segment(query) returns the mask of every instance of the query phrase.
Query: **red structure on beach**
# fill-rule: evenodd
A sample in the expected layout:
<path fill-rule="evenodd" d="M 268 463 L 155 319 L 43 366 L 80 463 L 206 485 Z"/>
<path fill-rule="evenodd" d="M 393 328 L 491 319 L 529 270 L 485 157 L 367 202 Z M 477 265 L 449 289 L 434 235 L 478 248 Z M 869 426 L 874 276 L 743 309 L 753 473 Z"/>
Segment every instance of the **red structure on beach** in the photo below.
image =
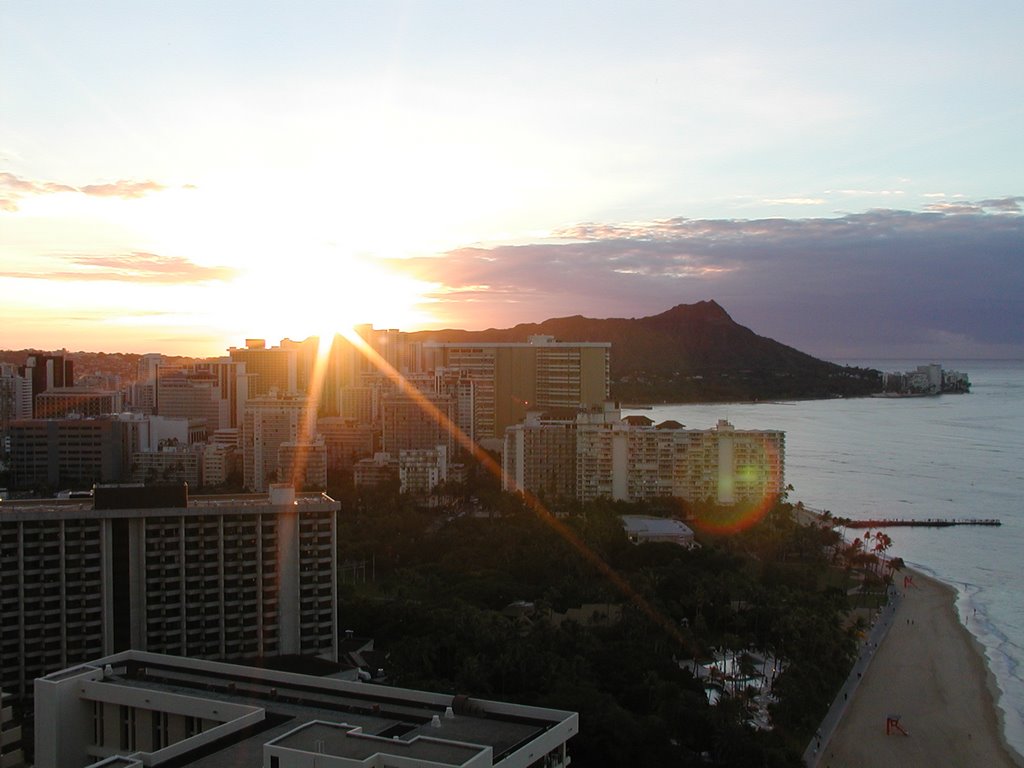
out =
<path fill-rule="evenodd" d="M 906 736 L 910 735 L 900 724 L 900 715 L 894 714 L 889 714 L 886 719 L 886 736 L 891 735 L 895 730 Z"/>

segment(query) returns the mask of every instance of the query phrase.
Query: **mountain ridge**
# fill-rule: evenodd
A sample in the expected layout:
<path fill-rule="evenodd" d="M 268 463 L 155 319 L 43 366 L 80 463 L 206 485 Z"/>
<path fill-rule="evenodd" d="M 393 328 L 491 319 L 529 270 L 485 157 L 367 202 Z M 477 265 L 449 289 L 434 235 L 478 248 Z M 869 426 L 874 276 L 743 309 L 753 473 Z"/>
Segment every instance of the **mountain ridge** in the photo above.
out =
<path fill-rule="evenodd" d="M 875 370 L 844 367 L 815 357 L 737 324 L 725 309 L 713 299 L 692 304 L 678 304 L 661 313 L 638 318 L 589 318 L 579 314 L 501 328 L 472 331 L 453 328 L 408 332 L 410 341 L 485 342 L 526 342 L 531 335 L 550 335 L 562 341 L 611 342 L 610 371 L 612 399 L 641 405 L 662 402 L 704 402 L 777 399 L 815 399 L 869 395 L 882 390 L 880 374 Z M 139 355 L 130 353 L 61 352 L 76 360 L 76 380 L 96 370 L 119 373 L 126 380 L 133 380 Z M 0 361 L 22 364 L 28 354 L 47 354 L 34 350 L 0 350 Z"/>
<path fill-rule="evenodd" d="M 880 390 L 881 383 L 876 371 L 841 366 L 818 358 L 764 336 L 736 323 L 724 308 L 712 299 L 692 304 L 679 304 L 661 313 L 639 318 L 589 318 L 579 315 L 548 319 L 538 323 L 521 323 L 511 328 L 474 331 L 447 329 L 409 333 L 411 340 L 456 341 L 524 342 L 532 335 L 550 335 L 562 341 L 606 341 L 612 343 L 610 363 L 612 398 L 636 403 L 776 399 L 807 399 L 867 395 Z"/>

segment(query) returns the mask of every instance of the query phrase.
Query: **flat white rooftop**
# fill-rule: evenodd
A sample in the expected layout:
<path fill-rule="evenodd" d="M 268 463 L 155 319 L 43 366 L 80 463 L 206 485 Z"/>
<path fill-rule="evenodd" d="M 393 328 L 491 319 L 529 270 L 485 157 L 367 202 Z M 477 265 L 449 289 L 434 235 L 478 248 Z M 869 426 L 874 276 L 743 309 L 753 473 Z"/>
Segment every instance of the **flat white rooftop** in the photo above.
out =
<path fill-rule="evenodd" d="M 475 768 L 503 764 L 513 768 L 528 766 L 578 733 L 578 715 L 574 712 L 526 706 L 215 662 L 135 651 L 127 651 L 49 675 L 37 681 L 36 724 L 57 721 L 40 710 L 40 684 L 62 691 L 49 699 L 60 702 L 62 712 L 78 711 L 91 722 L 91 707 L 69 709 L 69 698 L 120 703 L 137 700 L 153 711 L 181 709 L 181 702 L 191 701 L 195 710 L 229 713 L 217 739 L 207 732 L 172 745 L 174 768 L 213 768 L 264 765 L 265 754 L 313 755 L 320 754 L 367 765 L 427 765 Z M 154 751 L 144 764 L 159 765 L 165 761 Z"/>

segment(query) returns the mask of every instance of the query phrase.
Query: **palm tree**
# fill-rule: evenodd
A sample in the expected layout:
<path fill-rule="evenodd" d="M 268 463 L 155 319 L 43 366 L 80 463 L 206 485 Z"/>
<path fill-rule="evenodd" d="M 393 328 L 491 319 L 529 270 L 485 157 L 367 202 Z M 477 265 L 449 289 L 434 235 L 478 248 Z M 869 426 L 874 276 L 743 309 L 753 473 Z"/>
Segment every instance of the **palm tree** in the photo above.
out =
<path fill-rule="evenodd" d="M 881 571 L 885 563 L 885 553 L 891 546 L 893 542 L 889 535 L 881 531 L 877 531 L 874 536 L 874 541 L 873 552 L 880 558 L 879 571 Z"/>

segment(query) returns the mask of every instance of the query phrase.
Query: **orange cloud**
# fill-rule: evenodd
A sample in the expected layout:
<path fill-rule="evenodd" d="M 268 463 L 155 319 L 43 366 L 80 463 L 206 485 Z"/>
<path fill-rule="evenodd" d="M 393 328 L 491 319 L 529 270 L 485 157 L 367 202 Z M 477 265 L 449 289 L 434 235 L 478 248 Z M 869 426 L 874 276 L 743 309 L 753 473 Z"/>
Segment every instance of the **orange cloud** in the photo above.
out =
<path fill-rule="evenodd" d="M 59 193 L 78 193 L 96 197 L 114 197 L 122 199 L 138 199 L 150 193 L 164 190 L 168 187 L 152 180 L 142 181 L 120 180 L 112 183 L 94 184 L 77 187 L 61 183 L 26 179 L 8 172 L 0 172 L 0 211 L 17 212 L 19 200 L 27 197 Z M 185 188 L 194 188 L 194 185 L 184 185 Z"/>
<path fill-rule="evenodd" d="M 135 252 L 130 254 L 98 256 L 82 256 L 66 257 L 62 260 L 81 269 L 62 271 L 24 272 L 0 272 L 0 277 L 70 281 L 148 282 L 170 284 L 186 284 L 229 280 L 238 273 L 230 267 L 200 265 L 182 257 L 161 255 L 143 252 Z"/>
<path fill-rule="evenodd" d="M 79 188 L 79 191 L 87 195 L 103 197 L 118 197 L 124 199 L 135 199 L 140 198 L 150 192 L 163 191 L 166 187 L 153 181 L 136 182 L 127 180 L 120 180 L 112 183 L 93 185 L 87 185 Z"/>

